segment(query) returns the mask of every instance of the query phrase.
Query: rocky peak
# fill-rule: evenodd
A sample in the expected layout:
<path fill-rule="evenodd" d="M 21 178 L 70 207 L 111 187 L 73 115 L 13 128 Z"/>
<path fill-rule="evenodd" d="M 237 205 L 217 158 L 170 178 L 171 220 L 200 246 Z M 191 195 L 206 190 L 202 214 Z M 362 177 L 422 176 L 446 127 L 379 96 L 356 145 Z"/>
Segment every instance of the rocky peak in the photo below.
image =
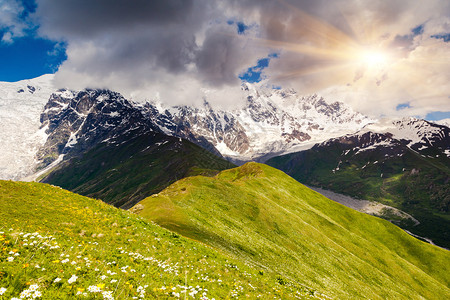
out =
<path fill-rule="evenodd" d="M 133 137 L 133 135 L 151 132 L 160 132 L 160 129 L 147 120 L 139 109 L 124 98 L 118 93 L 106 90 L 85 90 L 77 93 L 62 90 L 57 93 L 52 94 L 41 115 L 42 127 L 45 127 L 48 137 L 46 142 L 37 155 L 42 168 L 54 161 L 62 154 L 70 157 L 78 154 L 101 142 L 117 143 Z"/>

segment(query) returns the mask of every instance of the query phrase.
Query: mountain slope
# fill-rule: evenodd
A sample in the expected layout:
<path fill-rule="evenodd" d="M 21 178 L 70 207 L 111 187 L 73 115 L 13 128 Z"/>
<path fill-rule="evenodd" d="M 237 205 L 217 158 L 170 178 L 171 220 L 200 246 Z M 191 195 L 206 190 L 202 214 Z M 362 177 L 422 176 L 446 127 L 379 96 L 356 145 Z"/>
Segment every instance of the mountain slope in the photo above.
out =
<path fill-rule="evenodd" d="M 418 220 L 420 224 L 403 223 L 399 225 L 418 235 L 429 238 L 439 245 L 450 248 L 450 222 L 449 215 L 450 193 L 450 128 L 415 119 L 405 119 L 382 126 L 373 125 L 356 134 L 330 140 L 315 146 L 311 149 L 274 158 L 266 163 L 284 171 L 299 181 L 308 184 L 363 199 L 372 200 L 396 207 L 410 214 Z"/>
<path fill-rule="evenodd" d="M 250 162 L 241 167 L 221 172 L 213 178 L 199 176 L 187 178 L 178 181 L 160 193 L 145 199 L 131 210 L 165 227 L 187 236 L 221 248 L 225 251 L 268 270 L 274 270 L 292 281 L 301 283 L 340 299 L 367 299 L 391 299 L 395 298 L 412 299 L 444 299 L 450 297 L 449 252 L 417 240 L 389 222 L 357 212 L 332 201 L 305 187 L 282 172 L 265 165 Z"/>
<path fill-rule="evenodd" d="M 99 144 L 90 150 L 69 160 L 63 162 L 40 180 L 42 182 L 50 183 L 83 195 L 97 198 L 115 206 L 127 209 L 146 197 L 158 192 L 177 180 L 187 176 L 202 174 L 208 174 L 215 175 L 218 171 L 233 167 L 231 163 L 218 157 L 194 144 L 188 141 L 158 133 L 145 133 L 129 139 L 124 142 L 115 142 L 111 140 Z"/>
<path fill-rule="evenodd" d="M 96 200 L 84 197 L 46 184 L 0 181 L 0 298 L 43 299 L 177 299 L 182 298 L 191 299 L 262 298 L 307 299 L 314 298 L 315 291 L 298 286 L 280 284 L 281 277 L 269 272 L 261 272 L 200 243 L 182 237 L 134 215 Z"/>
<path fill-rule="evenodd" d="M 59 158 L 67 158 L 78 156 L 101 143 L 113 140 L 115 144 L 124 143 L 137 136 L 145 134 L 162 133 L 157 126 L 145 119 L 140 110 L 118 93 L 107 90 L 88 90 L 76 92 L 65 90 L 61 90 L 52 94 L 44 108 L 40 118 L 42 125 L 48 135 L 45 145 L 36 153 L 42 168 L 47 166 Z"/>
<path fill-rule="evenodd" d="M 147 120 L 139 109 L 119 94 L 108 90 L 89 90 L 78 92 L 62 90 L 51 96 L 41 116 L 42 126 L 47 129 L 48 139 L 38 153 L 42 168 L 48 167 L 39 181 L 53 184 L 86 196 L 98 198 L 117 207 L 128 208 L 144 198 L 163 189 L 176 180 L 192 174 L 194 168 L 200 169 L 221 170 L 233 167 L 232 164 L 187 141 L 166 135 L 155 125 Z"/>

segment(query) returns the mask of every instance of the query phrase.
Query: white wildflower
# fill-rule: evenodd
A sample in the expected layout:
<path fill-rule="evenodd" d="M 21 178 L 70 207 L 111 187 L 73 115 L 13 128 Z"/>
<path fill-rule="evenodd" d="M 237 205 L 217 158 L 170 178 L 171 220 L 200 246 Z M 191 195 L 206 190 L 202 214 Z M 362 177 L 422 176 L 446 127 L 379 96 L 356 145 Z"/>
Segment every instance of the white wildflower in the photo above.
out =
<path fill-rule="evenodd" d="M 101 292 L 101 291 L 100 287 L 99 287 L 95 285 L 92 285 L 88 287 L 87 290 L 92 293 L 97 293 Z"/>
<path fill-rule="evenodd" d="M 6 291 L 7 289 L 3 287 L 1 288 L 0 289 L 0 295 L 3 295 Z"/>
<path fill-rule="evenodd" d="M 112 293 L 114 292 L 110 291 L 103 291 L 102 293 L 103 299 L 110 300 L 114 300 L 114 296 L 113 298 Z"/>
<path fill-rule="evenodd" d="M 30 291 L 35 291 L 40 287 L 36 284 L 32 284 L 34 285 L 30 285 L 29 288 Z"/>
<path fill-rule="evenodd" d="M 78 277 L 76 275 L 72 275 L 70 279 L 68 281 L 69 284 L 71 284 L 75 282 L 76 281 Z"/>
<path fill-rule="evenodd" d="M 20 293 L 20 298 L 27 298 L 31 297 L 31 291 L 28 289 L 25 290 Z"/>
<path fill-rule="evenodd" d="M 32 295 L 33 300 L 35 298 L 40 298 L 42 295 L 43 294 L 39 291 L 35 291 Z"/>

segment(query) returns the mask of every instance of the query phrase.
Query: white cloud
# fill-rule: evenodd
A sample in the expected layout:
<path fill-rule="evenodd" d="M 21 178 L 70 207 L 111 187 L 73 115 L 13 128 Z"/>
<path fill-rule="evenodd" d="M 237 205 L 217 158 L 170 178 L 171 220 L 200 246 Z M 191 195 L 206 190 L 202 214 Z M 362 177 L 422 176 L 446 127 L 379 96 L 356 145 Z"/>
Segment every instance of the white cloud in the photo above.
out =
<path fill-rule="evenodd" d="M 225 7 L 217 7 L 210 1 L 169 1 L 159 2 L 137 1 L 141 5 L 132 6 L 129 1 L 116 1 L 114 6 L 108 6 L 109 1 L 98 1 L 102 3 L 92 7 L 92 1 L 73 1 L 59 2 L 55 5 L 53 1 L 41 0 L 34 18 L 41 24 L 40 34 L 53 39 L 63 39 L 67 41 L 67 59 L 62 65 L 56 75 L 55 81 L 59 86 L 77 89 L 86 87 L 101 88 L 109 88 L 123 93 L 136 99 L 141 98 L 152 99 L 157 96 L 163 101 L 173 104 L 202 103 L 208 90 L 208 99 L 212 104 L 239 103 L 241 98 L 230 97 L 225 100 L 222 96 L 212 97 L 211 93 L 218 90 L 222 91 L 216 95 L 225 95 L 240 89 L 239 73 L 267 54 L 268 49 L 251 44 L 248 40 L 237 36 L 235 26 L 227 25 L 228 15 L 224 15 Z"/>
<path fill-rule="evenodd" d="M 275 50 L 281 54 L 264 71 L 264 78 L 271 84 L 295 88 L 301 93 L 320 93 L 332 97 L 331 101 L 344 100 L 356 109 L 372 115 L 386 115 L 405 114 L 423 115 L 432 110 L 448 110 L 449 73 L 448 44 L 429 36 L 449 32 L 450 4 L 449 0 L 398 0 L 384 1 L 362 0 L 311 1 L 307 0 L 238 0 L 218 1 L 206 0 L 128 1 L 124 0 L 110 1 L 69 0 L 63 1 L 37 0 L 38 7 L 33 19 L 40 25 L 40 34 L 51 39 L 66 41 L 68 58 L 59 69 L 56 79 L 59 84 L 72 88 L 95 87 L 114 89 L 136 98 L 158 98 L 172 104 L 202 103 L 205 97 L 214 104 L 240 103 L 238 75 Z M 377 65 L 368 65 L 357 60 L 363 47 L 374 47 L 390 54 L 389 63 Z M 242 21 L 248 25 L 253 25 L 247 34 L 238 36 L 235 25 L 228 25 L 227 20 Z M 424 34 L 415 36 L 410 30 L 424 23 Z M 399 111 L 395 109 L 398 104 L 408 102 L 412 107 Z"/>
<path fill-rule="evenodd" d="M 5 43 L 12 43 L 14 38 L 20 37 L 24 36 L 24 31 L 28 26 L 25 21 L 21 20 L 20 17 L 24 10 L 24 8 L 20 1 L 12 0 L 0 0 L 0 30 L 4 31 L 1 41 Z"/>
<path fill-rule="evenodd" d="M 450 6 L 448 1 L 370 1 L 335 1 L 322 11 L 316 7 L 309 9 L 314 15 L 299 11 L 299 21 L 294 17 L 289 19 L 289 25 L 285 21 L 278 32 L 270 32 L 271 37 L 281 36 L 284 40 L 295 44 L 284 47 L 285 52 L 267 68 L 265 72 L 275 85 L 295 88 L 301 93 L 307 94 L 315 92 L 329 97 L 331 101 L 340 100 L 348 103 L 361 112 L 374 116 L 389 115 L 418 115 L 423 116 L 432 111 L 450 111 L 449 91 L 450 85 L 450 43 L 430 37 L 434 34 L 449 33 Z M 357 63 L 358 49 L 365 46 L 378 49 L 390 57 L 385 63 L 371 65 L 367 63 Z M 415 36 L 411 30 L 424 23 L 424 34 Z M 396 111 L 397 104 L 409 102 L 412 108 Z M 335 11 L 340 16 L 329 18 Z"/>

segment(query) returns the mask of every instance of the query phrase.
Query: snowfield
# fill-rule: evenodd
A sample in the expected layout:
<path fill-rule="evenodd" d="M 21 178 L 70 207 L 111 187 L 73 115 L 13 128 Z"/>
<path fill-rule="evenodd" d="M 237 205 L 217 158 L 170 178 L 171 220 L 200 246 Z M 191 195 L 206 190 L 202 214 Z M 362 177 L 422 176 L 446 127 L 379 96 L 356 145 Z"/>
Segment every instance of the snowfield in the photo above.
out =
<path fill-rule="evenodd" d="M 0 82 L 0 175 L 0 179 L 4 179 L 19 180 L 33 172 L 36 164 L 35 155 L 39 148 L 45 143 L 47 136 L 45 132 L 45 128 L 40 129 L 40 116 L 51 94 L 55 89 L 52 84 L 53 75 L 44 75 L 37 78 L 33 79 L 10 83 L 6 82 Z"/>

